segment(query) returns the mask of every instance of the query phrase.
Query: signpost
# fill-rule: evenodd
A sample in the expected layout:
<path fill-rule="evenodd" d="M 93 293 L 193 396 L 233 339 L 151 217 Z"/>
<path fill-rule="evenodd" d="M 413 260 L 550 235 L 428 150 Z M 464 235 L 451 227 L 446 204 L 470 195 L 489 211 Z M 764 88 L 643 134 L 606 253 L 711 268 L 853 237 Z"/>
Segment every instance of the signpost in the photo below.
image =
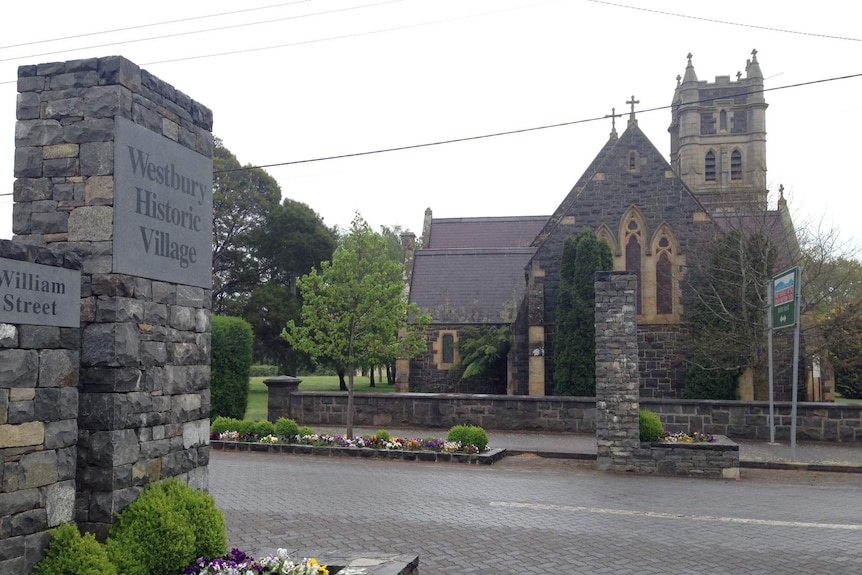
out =
<path fill-rule="evenodd" d="M 800 296 L 801 270 L 798 266 L 784 271 L 772 278 L 770 284 L 769 351 L 770 438 L 770 442 L 774 442 L 774 434 L 773 361 L 772 347 L 774 330 L 789 327 L 795 327 L 794 334 L 792 374 L 791 443 L 791 460 L 795 459 L 797 415 L 798 370 L 800 334 L 799 315 L 801 300 Z"/>

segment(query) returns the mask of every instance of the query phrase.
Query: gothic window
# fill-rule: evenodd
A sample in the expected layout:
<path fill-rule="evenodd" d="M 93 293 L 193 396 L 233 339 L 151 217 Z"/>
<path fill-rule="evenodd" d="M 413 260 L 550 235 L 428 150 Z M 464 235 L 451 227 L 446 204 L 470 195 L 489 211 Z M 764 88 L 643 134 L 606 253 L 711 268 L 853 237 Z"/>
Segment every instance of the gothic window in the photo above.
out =
<path fill-rule="evenodd" d="M 442 337 L 442 363 L 447 364 L 451 364 L 455 362 L 454 355 L 455 347 L 454 336 L 451 334 L 444 334 Z"/>
<path fill-rule="evenodd" d="M 714 152 L 710 150 L 707 153 L 705 159 L 705 180 L 708 182 L 712 182 L 716 181 L 716 157 Z"/>
<path fill-rule="evenodd" d="M 656 314 L 673 314 L 673 285 L 671 255 L 671 244 L 667 237 L 661 237 L 658 243 L 656 270 Z"/>
<path fill-rule="evenodd" d="M 627 221 L 625 228 L 625 270 L 635 272 L 637 279 L 637 313 L 642 314 L 642 247 L 642 232 L 641 227 L 633 213 Z"/>
<path fill-rule="evenodd" d="M 739 150 L 734 150 L 731 155 L 731 180 L 734 181 L 742 180 L 742 156 Z"/>
<path fill-rule="evenodd" d="M 635 171 L 637 168 L 637 151 L 630 151 L 628 155 L 628 169 L 631 171 Z"/>
<path fill-rule="evenodd" d="M 721 131 L 726 131 L 727 129 L 727 114 L 726 110 L 721 110 L 719 116 L 719 127 Z"/>

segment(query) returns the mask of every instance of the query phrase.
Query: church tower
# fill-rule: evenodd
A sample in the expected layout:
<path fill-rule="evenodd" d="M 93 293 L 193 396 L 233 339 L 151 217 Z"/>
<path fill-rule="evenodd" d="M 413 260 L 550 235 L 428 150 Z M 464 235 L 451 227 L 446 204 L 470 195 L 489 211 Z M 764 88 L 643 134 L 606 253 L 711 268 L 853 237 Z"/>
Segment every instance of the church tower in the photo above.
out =
<path fill-rule="evenodd" d="M 735 82 L 728 76 L 717 76 L 714 83 L 698 80 L 689 54 L 684 77 L 678 77 L 672 105 L 672 121 L 668 130 L 671 137 L 670 164 L 709 212 L 748 212 L 767 209 L 765 112 L 767 107 L 763 94 L 763 77 L 757 58 L 757 51 L 752 49 L 752 57 L 746 62 L 745 77 L 738 71 Z"/>

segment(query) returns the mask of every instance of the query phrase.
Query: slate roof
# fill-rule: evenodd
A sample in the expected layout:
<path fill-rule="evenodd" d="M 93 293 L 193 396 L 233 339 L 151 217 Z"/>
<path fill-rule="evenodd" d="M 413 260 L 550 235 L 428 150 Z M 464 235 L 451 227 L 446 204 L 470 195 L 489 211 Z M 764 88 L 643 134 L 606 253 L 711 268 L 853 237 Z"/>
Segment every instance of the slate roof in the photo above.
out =
<path fill-rule="evenodd" d="M 772 244 L 776 246 L 776 260 L 774 267 L 776 272 L 791 267 L 800 260 L 800 249 L 794 227 L 789 213 L 785 204 L 780 204 L 778 209 L 756 213 L 718 212 L 710 215 L 722 232 L 737 230 L 750 234 L 762 234 L 768 238 Z"/>
<path fill-rule="evenodd" d="M 526 285 L 524 268 L 536 249 L 528 247 L 509 247 L 504 248 L 448 249 L 419 249 L 415 253 L 410 295 L 410 300 L 431 314 L 433 323 L 458 324 L 490 324 L 511 323 L 514 319 Z"/>
<path fill-rule="evenodd" d="M 446 218 L 432 220 L 426 248 L 436 249 L 457 248 L 482 248 L 525 247 L 530 246 L 536 236 L 547 222 L 550 216 L 525 216 L 519 217 Z"/>

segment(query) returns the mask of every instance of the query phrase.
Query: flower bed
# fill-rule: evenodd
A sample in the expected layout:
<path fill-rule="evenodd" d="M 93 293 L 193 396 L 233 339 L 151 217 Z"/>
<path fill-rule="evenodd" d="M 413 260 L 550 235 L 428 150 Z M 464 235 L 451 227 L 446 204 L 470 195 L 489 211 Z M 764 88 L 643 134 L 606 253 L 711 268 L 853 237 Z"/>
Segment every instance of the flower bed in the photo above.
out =
<path fill-rule="evenodd" d="M 450 439 L 430 438 L 404 438 L 394 437 L 382 429 L 375 434 L 350 438 L 343 435 L 318 434 L 307 428 L 296 434 L 282 434 L 272 433 L 261 435 L 252 431 L 241 432 L 236 430 L 214 431 L 211 435 L 211 445 L 214 449 L 223 450 L 358 457 L 412 461 L 440 461 L 491 464 L 505 456 L 505 449 L 487 449 L 487 436 L 479 427 L 468 430 L 472 433 L 480 432 L 479 445 L 452 440 L 454 436 L 463 431 L 466 426 L 456 426 L 450 433 Z"/>
<path fill-rule="evenodd" d="M 182 575 L 209 575 L 222 574 L 229 575 L 234 574 L 241 575 L 245 574 L 262 575 L 330 575 L 330 569 L 325 565 L 320 565 L 317 559 L 313 558 L 296 561 L 291 558 L 285 549 L 278 549 L 275 554 L 256 559 L 235 548 L 221 558 L 211 559 L 199 558 L 194 565 L 182 571 Z M 341 568 L 333 567 L 333 574 Z"/>

